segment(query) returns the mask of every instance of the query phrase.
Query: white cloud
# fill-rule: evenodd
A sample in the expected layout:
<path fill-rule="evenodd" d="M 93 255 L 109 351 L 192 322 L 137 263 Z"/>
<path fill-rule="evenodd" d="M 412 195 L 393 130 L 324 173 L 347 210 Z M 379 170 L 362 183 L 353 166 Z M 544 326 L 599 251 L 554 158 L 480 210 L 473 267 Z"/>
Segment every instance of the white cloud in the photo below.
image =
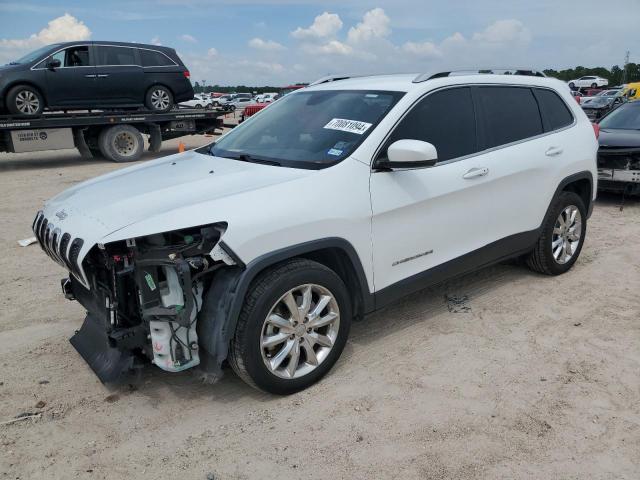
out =
<path fill-rule="evenodd" d="M 313 23 L 310 27 L 306 28 L 299 27 L 290 34 L 295 38 L 300 39 L 320 39 L 334 36 L 342 27 L 343 23 L 339 16 L 340 15 L 325 12 L 320 15 L 316 16 Z"/>
<path fill-rule="evenodd" d="M 472 38 L 475 42 L 480 42 L 503 45 L 515 43 L 524 44 L 528 44 L 531 40 L 531 34 L 521 21 L 514 19 L 505 19 L 496 21 L 490 25 L 482 32 L 475 33 Z"/>
<path fill-rule="evenodd" d="M 302 50 L 307 53 L 312 54 L 337 55 L 348 55 L 353 53 L 353 48 L 346 44 L 336 40 L 332 40 L 325 44 L 305 44 L 302 46 Z"/>
<path fill-rule="evenodd" d="M 195 37 L 189 34 L 184 34 L 179 37 L 182 41 L 184 41 L 190 43 L 197 43 L 198 41 Z"/>
<path fill-rule="evenodd" d="M 212 47 L 208 49 L 207 54 L 208 57 L 214 57 L 218 55 L 218 52 L 216 48 Z"/>
<path fill-rule="evenodd" d="M 150 42 L 152 45 L 156 45 L 161 46 L 162 44 L 160 40 L 159 36 L 154 36 L 150 41 Z"/>
<path fill-rule="evenodd" d="M 49 21 L 47 27 L 43 28 L 39 33 L 33 34 L 27 38 L 19 39 L 0 39 L 0 48 L 23 49 L 32 49 L 48 44 L 69 41 L 86 40 L 91 37 L 91 31 L 84 23 L 66 12 L 64 15 Z"/>
<path fill-rule="evenodd" d="M 354 27 L 350 28 L 348 35 L 348 40 L 353 43 L 364 42 L 376 38 L 382 38 L 387 36 L 391 33 L 390 24 L 390 20 L 382 8 L 374 8 L 364 14 L 363 21 L 359 23 Z"/>
<path fill-rule="evenodd" d="M 401 47 L 404 51 L 417 56 L 431 58 L 437 58 L 442 56 L 442 53 L 438 47 L 432 42 L 423 42 L 419 43 L 408 41 Z"/>
<path fill-rule="evenodd" d="M 248 42 L 248 46 L 255 49 L 265 51 L 280 51 L 285 50 L 285 47 L 279 43 L 271 40 L 264 40 L 260 38 L 253 38 Z"/>

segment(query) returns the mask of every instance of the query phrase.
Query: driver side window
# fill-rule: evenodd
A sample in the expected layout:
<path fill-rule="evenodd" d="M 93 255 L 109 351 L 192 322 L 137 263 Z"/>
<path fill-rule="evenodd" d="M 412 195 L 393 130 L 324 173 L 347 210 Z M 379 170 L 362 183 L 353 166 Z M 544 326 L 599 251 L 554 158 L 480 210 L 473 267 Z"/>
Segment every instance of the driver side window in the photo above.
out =
<path fill-rule="evenodd" d="M 51 59 L 55 60 L 56 59 L 60 61 L 60 65 L 64 67 L 81 67 L 90 65 L 89 58 L 89 51 L 87 46 L 74 46 L 58 52 L 52 55 Z"/>

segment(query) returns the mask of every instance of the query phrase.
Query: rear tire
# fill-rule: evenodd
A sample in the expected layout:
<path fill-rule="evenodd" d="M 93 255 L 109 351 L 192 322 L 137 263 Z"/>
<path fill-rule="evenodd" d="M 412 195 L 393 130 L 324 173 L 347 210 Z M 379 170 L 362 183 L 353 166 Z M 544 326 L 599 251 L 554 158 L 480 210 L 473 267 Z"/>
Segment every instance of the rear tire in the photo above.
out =
<path fill-rule="evenodd" d="M 549 275 L 557 275 L 565 273 L 571 268 L 578 258 L 582 248 L 586 232 L 587 218 L 587 212 L 583 201 L 580 196 L 573 192 L 563 191 L 554 202 L 543 223 L 542 232 L 534 249 L 527 258 L 527 264 L 529 268 L 537 272 Z"/>
<path fill-rule="evenodd" d="M 29 116 L 39 115 L 43 112 L 44 106 L 44 98 L 37 89 L 28 85 L 17 85 L 9 90 L 6 97 L 6 107 L 9 112 L 14 115 Z"/>
<path fill-rule="evenodd" d="M 144 148 L 144 141 L 141 133 L 135 128 L 129 125 L 117 125 L 106 129 L 101 132 L 98 139 L 99 150 L 105 158 L 120 163 L 137 161 L 142 155 Z"/>
<path fill-rule="evenodd" d="M 569 86 L 571 90 L 575 90 L 575 85 L 572 81 L 571 83 L 570 81 Z"/>
<path fill-rule="evenodd" d="M 350 298 L 344 283 L 336 273 L 319 263 L 304 259 L 292 259 L 260 274 L 251 284 L 238 320 L 234 337 L 231 342 L 228 360 L 234 371 L 251 386 L 275 394 L 290 394 L 307 388 L 325 375 L 338 359 L 345 345 L 350 327 L 352 314 Z"/>
<path fill-rule="evenodd" d="M 158 112 L 169 112 L 174 106 L 174 101 L 172 93 L 168 88 L 161 85 L 155 85 L 148 90 L 145 99 L 145 104 L 148 109 Z"/>

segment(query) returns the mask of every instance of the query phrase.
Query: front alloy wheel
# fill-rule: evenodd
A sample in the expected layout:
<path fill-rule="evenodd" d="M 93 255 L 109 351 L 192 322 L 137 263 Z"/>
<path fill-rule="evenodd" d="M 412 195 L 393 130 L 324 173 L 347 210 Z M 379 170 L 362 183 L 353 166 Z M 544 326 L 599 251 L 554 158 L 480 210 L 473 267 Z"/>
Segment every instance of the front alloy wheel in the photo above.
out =
<path fill-rule="evenodd" d="M 15 101 L 17 109 L 22 113 L 26 115 L 32 115 L 40 110 L 40 102 L 37 96 L 31 91 L 27 90 L 23 90 L 18 93 Z"/>
<path fill-rule="evenodd" d="M 278 300 L 265 319 L 262 331 L 261 342 L 262 359 L 270 372 L 281 378 L 297 378 L 312 372 L 327 358 L 335 343 L 340 325 L 340 317 L 338 305 L 335 298 L 330 291 L 320 285 L 306 284 L 291 289 Z"/>
<path fill-rule="evenodd" d="M 246 295 L 230 346 L 228 360 L 235 372 L 250 385 L 270 393 L 287 394 L 299 391 L 313 384 L 329 371 L 340 355 L 346 343 L 351 323 L 351 297 L 342 279 L 335 272 L 324 265 L 307 259 L 294 258 L 260 273 L 252 283 Z"/>

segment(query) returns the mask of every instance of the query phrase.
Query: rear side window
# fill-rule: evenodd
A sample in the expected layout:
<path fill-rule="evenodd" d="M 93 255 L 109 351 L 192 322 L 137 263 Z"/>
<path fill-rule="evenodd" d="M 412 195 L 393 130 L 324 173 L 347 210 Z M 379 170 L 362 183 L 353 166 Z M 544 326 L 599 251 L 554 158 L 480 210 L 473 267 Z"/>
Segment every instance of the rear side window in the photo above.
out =
<path fill-rule="evenodd" d="M 162 66 L 166 66 L 175 65 L 175 63 L 165 55 L 160 52 L 152 50 L 139 49 L 139 52 L 142 66 L 145 67 Z"/>
<path fill-rule="evenodd" d="M 122 66 L 137 65 L 135 57 L 135 49 L 127 47 L 103 46 L 96 46 L 96 61 L 98 66 Z"/>
<path fill-rule="evenodd" d="M 531 89 L 520 87 L 510 87 L 492 86 L 490 87 L 478 87 L 478 99 L 484 113 L 485 148 L 490 148 L 529 138 L 543 133 L 543 127 L 538 105 Z"/>
<path fill-rule="evenodd" d="M 406 139 L 420 140 L 431 143 L 436 147 L 439 162 L 468 155 L 478 151 L 475 116 L 470 87 L 462 87 L 439 91 L 427 96 L 416 105 L 404 118 L 391 135 L 385 146 L 382 156 L 386 156 L 386 149 L 397 140 Z"/>
<path fill-rule="evenodd" d="M 559 129 L 569 125 L 573 122 L 573 117 L 569 109 L 563 100 L 554 91 L 543 89 L 534 89 L 543 118 L 545 121 L 545 130 L 550 131 Z"/>

